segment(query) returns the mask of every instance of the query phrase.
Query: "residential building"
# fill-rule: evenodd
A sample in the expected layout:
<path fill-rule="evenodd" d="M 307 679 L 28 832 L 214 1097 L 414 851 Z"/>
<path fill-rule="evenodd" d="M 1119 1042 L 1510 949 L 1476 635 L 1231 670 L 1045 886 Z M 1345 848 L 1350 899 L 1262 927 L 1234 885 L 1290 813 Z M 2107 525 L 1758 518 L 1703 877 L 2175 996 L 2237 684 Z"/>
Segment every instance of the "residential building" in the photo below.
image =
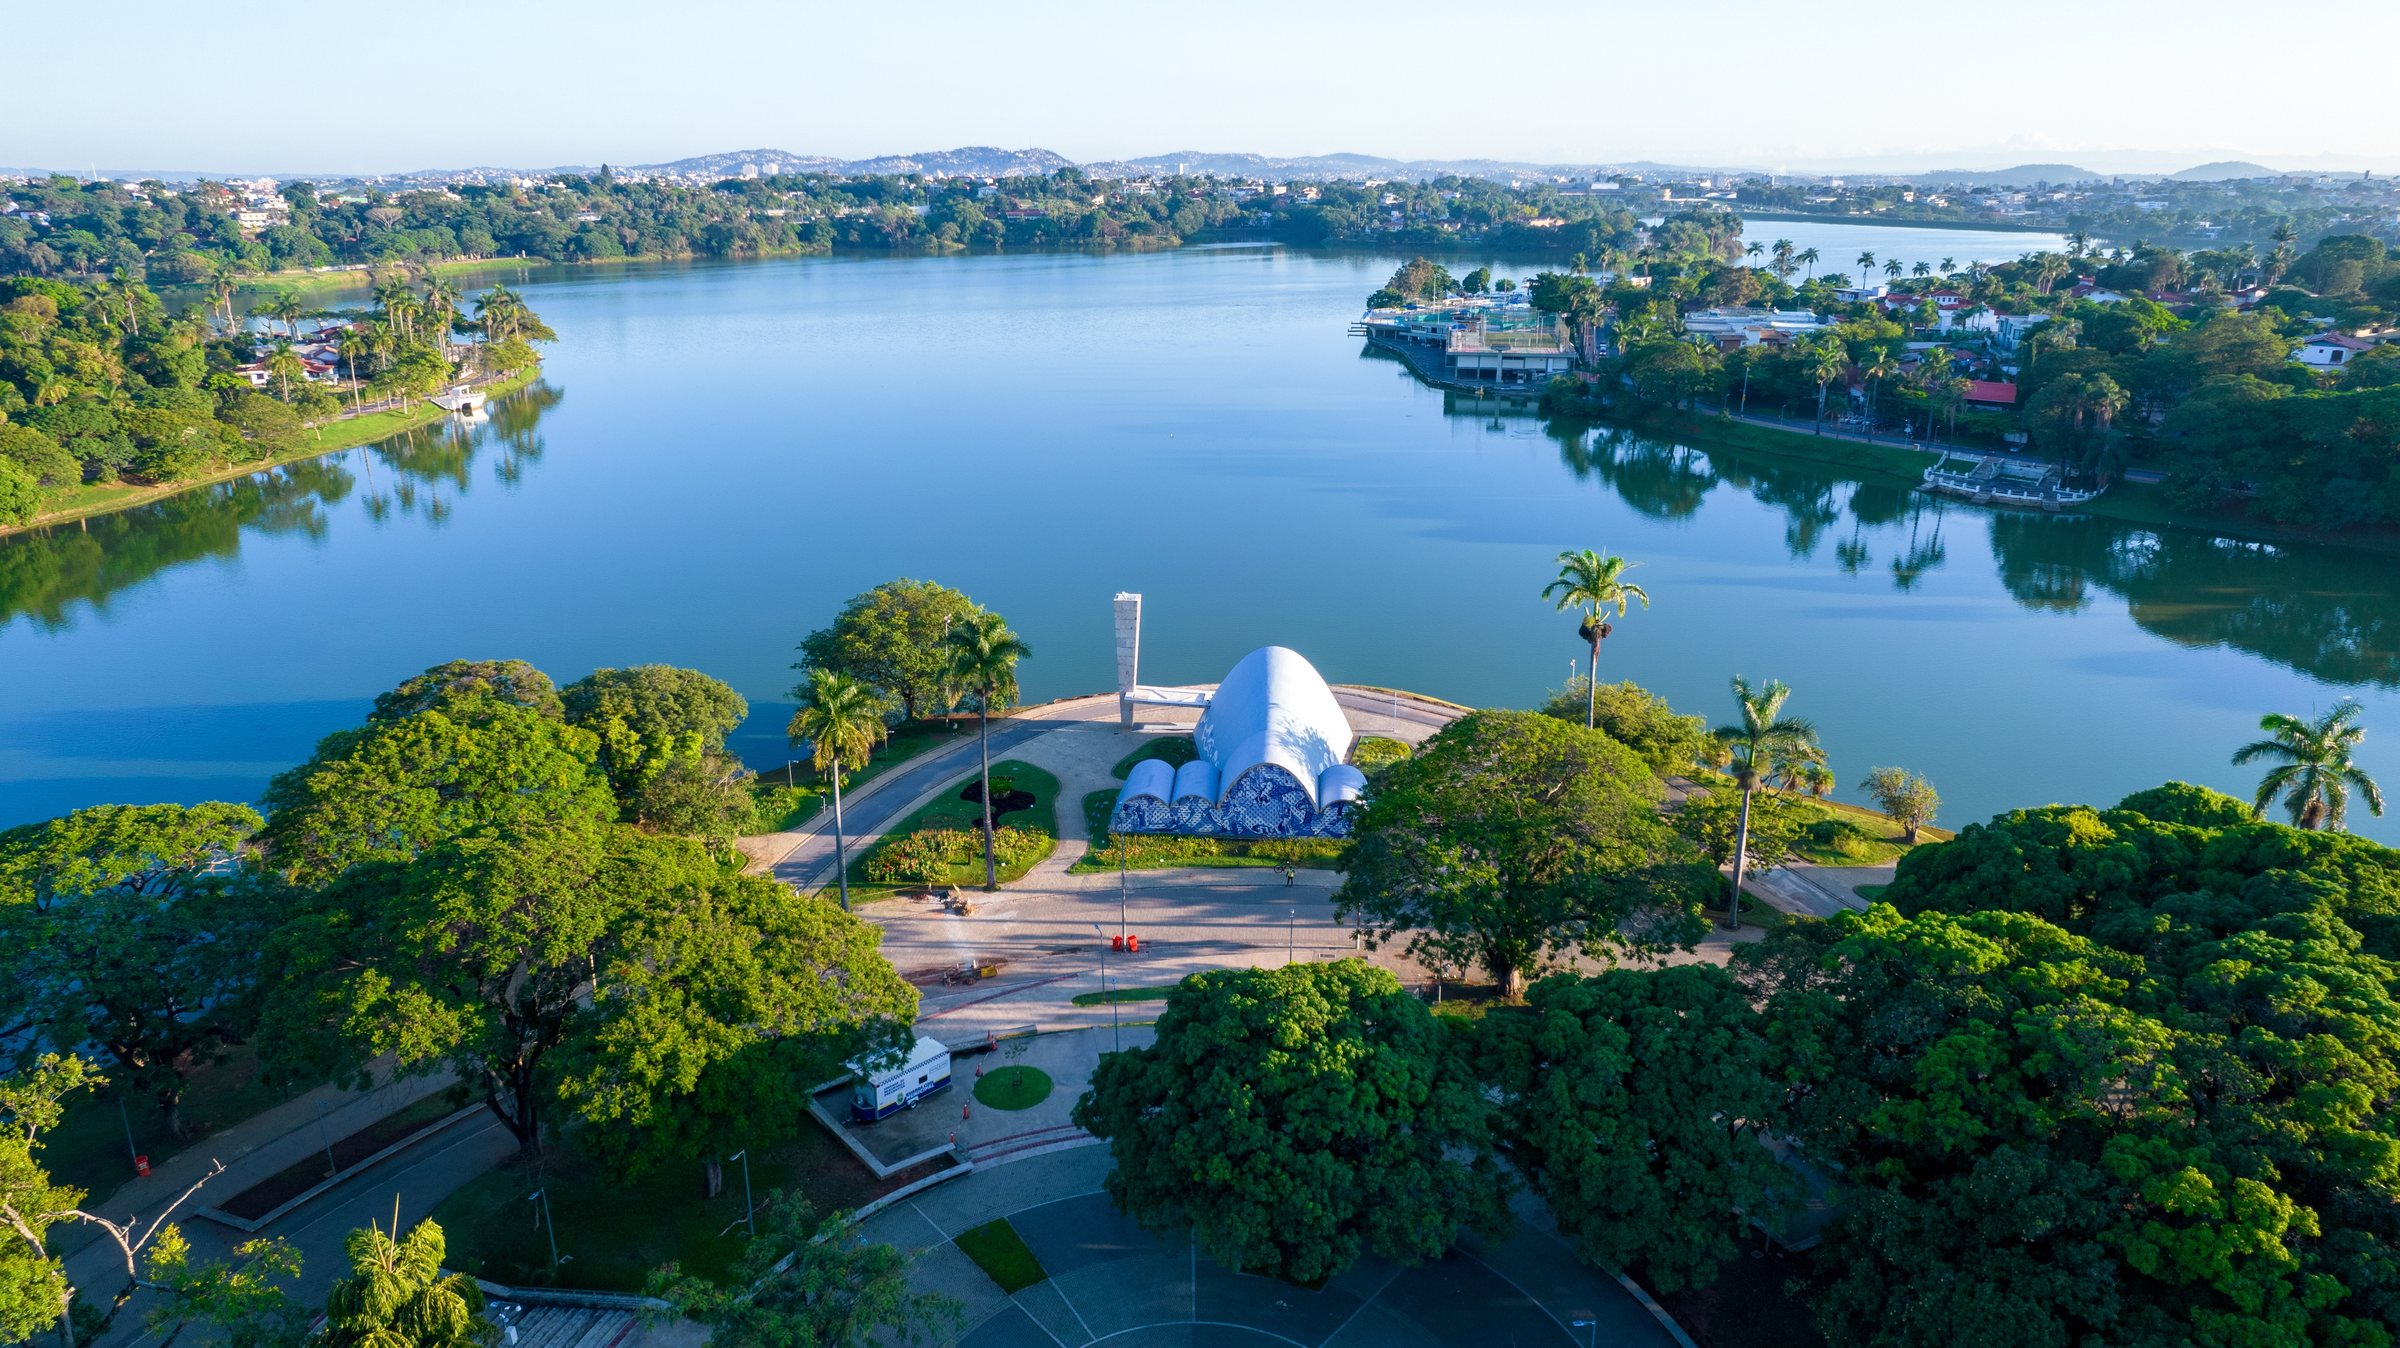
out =
<path fill-rule="evenodd" d="M 2315 368 L 2335 368 L 2353 361 L 2360 355 L 2373 349 L 2373 343 L 2337 333 L 2327 333 L 2306 339 L 2288 358 L 2292 361 Z"/>

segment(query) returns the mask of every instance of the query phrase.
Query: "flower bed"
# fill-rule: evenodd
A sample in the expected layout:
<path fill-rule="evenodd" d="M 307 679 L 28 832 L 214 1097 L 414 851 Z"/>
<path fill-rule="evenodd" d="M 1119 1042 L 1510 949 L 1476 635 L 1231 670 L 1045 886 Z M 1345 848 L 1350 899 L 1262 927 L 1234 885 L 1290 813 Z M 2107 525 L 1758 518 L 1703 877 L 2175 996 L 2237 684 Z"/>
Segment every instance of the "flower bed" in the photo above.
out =
<path fill-rule="evenodd" d="M 950 881 L 952 867 L 978 861 L 983 857 L 980 830 L 921 829 L 900 838 L 885 841 L 865 863 L 865 877 L 872 883 L 898 885 L 936 885 Z M 1030 866 L 1048 852 L 1054 841 L 1047 833 L 1006 826 L 995 829 L 993 840 L 995 860 L 1001 869 Z"/>

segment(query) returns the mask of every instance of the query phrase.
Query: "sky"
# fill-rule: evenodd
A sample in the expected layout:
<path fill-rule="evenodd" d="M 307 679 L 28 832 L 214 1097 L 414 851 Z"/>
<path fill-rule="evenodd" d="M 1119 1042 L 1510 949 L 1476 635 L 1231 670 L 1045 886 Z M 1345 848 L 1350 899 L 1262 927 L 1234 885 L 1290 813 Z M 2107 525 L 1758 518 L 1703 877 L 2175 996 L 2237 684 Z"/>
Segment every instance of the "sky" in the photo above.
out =
<path fill-rule="evenodd" d="M 1488 157 L 1548 163 L 1655 162 L 1802 172 L 1977 168 L 2060 161 L 2101 172 L 2163 172 L 2225 158 L 2281 169 L 2400 170 L 2400 141 L 2387 118 L 2324 92 L 2343 59 L 2400 48 L 2400 4 L 2351 5 L 2305 18 L 2242 0 L 2020 0 L 2001 9 L 1953 8 L 1909 0 L 1719 0 L 1701 7 L 1615 0 L 1493 9 L 1389 0 L 1369 5 L 1222 0 L 1206 5 L 914 3 L 902 8 L 721 0 L 696 10 L 599 0 L 315 7 L 235 22 L 196 22 L 188 5 L 132 0 L 111 8 L 111 30 L 144 36 L 93 55 L 90 16 L 74 6 L 27 6 L 8 22 L 13 48 L 79 57 L 15 62 L 0 134 L 0 167 L 334 174 L 465 167 L 651 163 L 752 147 L 853 158 L 981 145 L 1047 148 L 1081 162 L 1191 150 L 1287 156 L 1350 152 L 1409 159 Z M 2278 52 L 2302 51 L 2311 77 L 2296 83 Z"/>

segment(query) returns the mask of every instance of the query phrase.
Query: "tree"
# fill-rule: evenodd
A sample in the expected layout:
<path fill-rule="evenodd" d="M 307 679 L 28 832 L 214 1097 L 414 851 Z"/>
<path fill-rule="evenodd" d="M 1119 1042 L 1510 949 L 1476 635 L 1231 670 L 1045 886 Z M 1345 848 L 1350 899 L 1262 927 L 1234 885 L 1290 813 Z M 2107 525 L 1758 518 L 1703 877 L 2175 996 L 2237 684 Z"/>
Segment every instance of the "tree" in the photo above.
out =
<path fill-rule="evenodd" d="M 43 1134 L 56 1127 L 64 1111 L 60 1101 L 77 1090 L 105 1082 L 77 1057 L 47 1054 L 20 1073 L 0 1081 L 0 1220 L 7 1228 L 0 1236 L 0 1336 L 21 1344 L 52 1323 L 61 1325 L 62 1348 L 72 1348 L 72 1335 L 65 1332 L 66 1315 L 75 1290 L 64 1277 L 63 1260 L 53 1251 L 49 1230 L 63 1220 L 78 1216 L 83 1190 L 53 1184 L 38 1158 Z"/>
<path fill-rule="evenodd" d="M 1223 1266 L 1309 1284 L 1338 1275 L 1367 1250 L 1408 1266 L 1441 1258 L 1465 1227 L 1497 1240 L 1509 1227 L 1508 1180 L 1493 1161 L 1481 1093 L 1458 1042 L 1390 973 L 1357 961 L 1201 972 L 1170 993 L 1152 1046 L 1104 1055 L 1072 1113 L 1075 1125 L 1108 1142 L 1116 1165 L 1104 1182 L 1113 1204 L 1153 1232 L 1191 1231 L 1194 1243 Z"/>
<path fill-rule="evenodd" d="M 1786 797 L 1770 794 L 1757 797 L 1748 813 L 1746 839 L 1744 803 L 1740 796 L 1713 791 L 1693 794 L 1668 817 L 1675 832 L 1691 844 L 1712 868 L 1709 878 L 1712 897 L 1719 883 L 1712 869 L 1731 865 L 1738 847 L 1749 860 L 1749 869 L 1763 873 L 1786 866 L 1792 849 L 1806 833 L 1810 822 Z"/>
<path fill-rule="evenodd" d="M 21 1042 L 67 1046 L 94 1045 L 114 1062 L 116 1079 L 156 1101 L 169 1134 L 180 1136 L 185 1074 L 215 1061 L 240 1035 L 241 1000 L 252 986 L 261 937 L 274 918 L 255 890 L 212 872 L 234 859 L 262 820 L 247 806 L 211 802 L 198 806 L 100 806 L 0 833 L 0 941 L 7 954 L 9 1025 Z"/>
<path fill-rule="evenodd" d="M 709 1327 L 709 1341 L 724 1348 L 862 1348 L 882 1340 L 874 1331 L 889 1330 L 914 1345 L 920 1325 L 938 1337 L 945 1323 L 953 1333 L 965 1326 L 963 1304 L 945 1294 L 913 1291 L 908 1278 L 914 1260 L 888 1244 L 873 1244 L 856 1235 L 848 1213 L 836 1213 L 817 1223 L 806 1200 L 774 1191 L 757 1215 L 758 1238 L 750 1243 L 723 1286 L 683 1273 L 677 1263 L 653 1271 L 645 1291 L 672 1304 L 677 1314 Z"/>
<path fill-rule="evenodd" d="M 265 305 L 260 306 L 259 312 L 270 318 L 285 324 L 287 337 L 297 340 L 296 322 L 308 311 L 300 302 L 296 291 L 289 289 L 279 290 Z"/>
<path fill-rule="evenodd" d="M 1595 953 L 1689 941 L 1690 913 L 1654 893 L 1653 869 L 1683 860 L 1682 851 L 1657 814 L 1661 785 L 1635 753 L 1604 735 L 1532 712 L 1482 711 L 1460 718 L 1383 772 L 1354 828 L 1355 840 L 1340 864 L 1347 878 L 1336 896 L 1336 919 L 1356 924 L 1372 949 L 1405 935 L 1410 956 L 1447 966 L 1487 968 L 1508 997 L 1520 995 L 1526 972 L 1573 948 Z M 1637 915 L 1651 924 L 1627 931 Z"/>
<path fill-rule="evenodd" d="M 597 762 L 598 738 L 590 732 L 497 698 L 463 696 L 440 710 L 427 710 L 399 719 L 374 719 L 361 729 L 336 732 L 320 742 L 311 760 L 272 779 L 266 791 L 268 864 L 292 879 L 308 882 L 327 880 L 352 865 L 371 860 L 405 861 L 444 840 L 477 829 L 596 823 L 616 817 L 618 805 Z"/>
<path fill-rule="evenodd" d="M 997 891 L 988 749 L 989 713 L 995 705 L 1004 707 L 1015 703 L 1018 691 L 1014 668 L 1019 660 L 1033 655 L 1029 646 L 1012 632 L 1000 616 L 979 608 L 953 625 L 945 640 L 952 654 L 944 676 L 951 685 L 973 693 L 979 715 L 979 735 L 982 830 L 987 876 L 986 891 Z"/>
<path fill-rule="evenodd" d="M 793 667 L 810 673 L 832 670 L 859 679 L 883 698 L 900 705 L 908 719 L 915 720 L 929 710 L 947 709 L 954 697 L 945 681 L 950 652 L 943 642 L 949 628 L 977 610 L 966 594 L 929 581 L 914 581 L 904 577 L 852 598 L 830 627 L 810 633 L 799 646 L 803 659 Z"/>
<path fill-rule="evenodd" d="M 314 1311 L 293 1297 L 283 1281 L 300 1276 L 301 1256 L 281 1238 L 252 1239 L 235 1247 L 236 1262 L 193 1264 L 189 1244 L 176 1225 L 162 1227 L 145 1256 L 146 1285 L 163 1296 L 146 1317 L 148 1333 L 160 1339 L 161 1348 L 169 1348 L 185 1327 L 194 1324 L 207 1325 L 228 1348 L 301 1348 L 313 1338 Z"/>
<path fill-rule="evenodd" d="M 36 476 L 5 455 L 0 455 L 0 525 L 18 525 L 30 523 L 39 513 L 45 498 L 39 481 Z"/>
<path fill-rule="evenodd" d="M 1741 888 L 1749 852 L 1748 841 L 1752 800 L 1761 782 L 1771 771 L 1775 756 L 1818 743 L 1814 725 L 1804 719 L 1782 716 L 1782 709 L 1790 694 L 1789 686 L 1773 679 L 1754 689 L 1746 677 L 1737 675 L 1730 681 L 1741 716 L 1741 722 L 1718 727 L 1713 733 L 1732 750 L 1731 774 L 1742 792 L 1742 817 L 1738 826 L 1733 861 L 1732 891 L 1728 903 L 1729 925 L 1739 927 Z"/>
<path fill-rule="evenodd" d="M 679 781 L 686 788 L 730 781 L 723 804 L 747 810 L 749 796 L 740 763 L 724 753 L 725 737 L 748 717 L 748 703 L 728 685 L 697 671 L 662 665 L 648 665 L 623 669 L 601 668 L 561 690 L 559 699 L 566 722 L 592 732 L 599 740 L 598 760 L 620 802 L 638 823 L 648 817 L 640 806 L 647 790 L 672 767 L 683 766 Z M 702 810 L 714 808 L 700 800 Z"/>
<path fill-rule="evenodd" d="M 1762 1143 L 1783 1110 L 1777 1056 L 1743 990 L 1720 966 L 1693 963 L 1651 971 L 1617 970 L 1590 979 L 1561 974 L 1531 988 L 1529 1014 L 1487 1017 L 1478 1028 L 1478 1077 L 1496 1093 L 1498 1152 L 1546 1206 L 1584 1261 L 1615 1269 L 1642 1258 L 1654 1285 L 1669 1292 L 1710 1283 L 1755 1219 L 1772 1225 L 1796 1206 L 1798 1179 Z"/>
<path fill-rule="evenodd" d="M 372 722 L 395 722 L 428 710 L 446 709 L 458 702 L 490 700 L 512 705 L 554 719 L 563 719 L 565 709 L 550 677 L 523 660 L 474 661 L 456 660 L 430 668 L 377 697 L 368 718 Z"/>
<path fill-rule="evenodd" d="M 2278 794 L 2286 796 L 2286 806 L 2296 828 L 2340 830 L 2346 821 L 2350 790 L 2354 788 L 2364 797 L 2372 814 L 2382 816 L 2384 805 L 2379 786 L 2352 758 L 2366 731 L 2357 721 L 2364 708 L 2355 701 L 2345 700 L 2312 721 L 2280 713 L 2268 713 L 2259 723 L 2270 737 L 2240 747 L 2231 760 L 2237 766 L 2262 758 L 2281 761 L 2261 779 L 2254 806 L 2262 815 Z"/>
<path fill-rule="evenodd" d="M 795 746 L 806 743 L 812 749 L 812 764 L 830 783 L 833 795 L 837 872 L 842 909 L 848 911 L 847 867 L 840 790 L 844 772 L 865 766 L 874 744 L 887 734 L 874 697 L 862 680 L 833 671 L 820 671 L 795 691 L 801 704 L 787 726 L 787 735 Z"/>
<path fill-rule="evenodd" d="M 1543 597 L 1556 597 L 1555 610 L 1581 609 L 1583 621 L 1577 634 L 1590 643 L 1592 681 L 1587 687 L 1587 729 L 1596 726 L 1597 667 L 1602 639 L 1609 633 L 1604 614 L 1613 606 L 1621 618 L 1635 599 L 1648 608 L 1649 598 L 1642 588 L 1624 580 L 1624 573 L 1638 564 L 1618 556 L 1587 550 L 1561 552 L 1556 559 L 1560 567 L 1559 577 L 1544 588 Z"/>
<path fill-rule="evenodd" d="M 344 1246 L 352 1271 L 328 1290 L 324 1338 L 329 1348 L 489 1348 L 500 1340 L 500 1328 L 483 1318 L 484 1296 L 474 1277 L 442 1270 L 446 1241 L 439 1225 L 424 1219 L 401 1238 L 374 1228 L 350 1231 Z"/>
<path fill-rule="evenodd" d="M 1933 820 L 1939 805 L 1939 797 L 1928 780 L 1898 767 L 1878 767 L 1872 769 L 1868 778 L 1859 784 L 1859 790 L 1877 802 L 1882 811 L 1903 828 L 1905 841 L 1912 845 L 1918 842 L 1921 828 Z"/>
<path fill-rule="evenodd" d="M 694 870 L 677 902 L 633 922 L 602 963 L 591 1008 L 600 1020 L 562 1047 L 555 1066 L 560 1099 L 576 1111 L 578 1145 L 630 1179 L 672 1163 L 717 1159 L 740 1149 L 773 1145 L 805 1124 L 809 1090 L 851 1062 L 898 1062 L 913 1044 L 918 994 L 879 952 L 882 930 L 764 876 L 705 876 Z"/>
<path fill-rule="evenodd" d="M 1836 380 L 1846 380 L 1850 364 L 1849 353 L 1839 340 L 1829 338 L 1811 349 L 1808 359 L 1808 372 L 1816 381 L 1818 388 L 1817 434 L 1821 434 L 1829 386 Z"/>
<path fill-rule="evenodd" d="M 1689 770 L 1713 743 L 1702 718 L 1675 714 L 1666 700 L 1629 681 L 1590 689 L 1586 678 L 1579 677 L 1540 710 L 1546 715 L 1571 722 L 1575 701 L 1586 701 L 1587 718 L 1595 728 L 1639 754 L 1655 774 L 1662 777 Z"/>
<path fill-rule="evenodd" d="M 2400 1086 L 2400 1018 L 2387 961 L 2400 945 L 2390 906 L 2400 855 L 2361 839 L 2249 821 L 2215 827 L 2157 820 L 2128 808 L 2051 807 L 2014 811 L 1908 854 L 1877 909 L 1782 929 L 1736 955 L 1736 967 L 1778 1046 L 1790 1095 L 1787 1132 L 1835 1181 L 1847 1217 L 1826 1233 L 1830 1288 L 1817 1299 L 1819 1324 L 1836 1343 L 2381 1343 L 2400 1312 L 2392 1226 L 2359 1217 L 2380 1208 L 2383 1164 L 2359 1167 L 2355 1149 L 2386 1126 L 2382 1090 Z M 2186 787 L 2129 796 L 2163 812 L 2222 809 Z"/>
<path fill-rule="evenodd" d="M 278 380 L 282 399 L 287 404 L 291 401 L 290 382 L 295 376 L 305 381 L 306 368 L 288 344 L 278 343 L 264 364 L 265 373 Z"/>

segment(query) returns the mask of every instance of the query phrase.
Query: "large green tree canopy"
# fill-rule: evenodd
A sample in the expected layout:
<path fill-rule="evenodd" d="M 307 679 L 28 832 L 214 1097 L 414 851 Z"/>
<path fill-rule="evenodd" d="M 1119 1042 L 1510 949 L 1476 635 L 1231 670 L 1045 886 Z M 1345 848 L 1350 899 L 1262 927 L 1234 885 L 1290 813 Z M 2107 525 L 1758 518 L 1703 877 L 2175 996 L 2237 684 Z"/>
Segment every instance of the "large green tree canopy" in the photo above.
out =
<path fill-rule="evenodd" d="M 296 879 L 318 882 L 368 860 L 404 861 L 445 839 L 479 827 L 519 828 L 614 818 L 618 805 L 597 762 L 598 736 L 541 712 L 495 698 L 468 697 L 325 737 L 309 761 L 273 779 L 265 794 L 269 822 L 262 834 L 273 866 Z"/>
<path fill-rule="evenodd" d="M 560 1100 L 591 1125 L 641 1134 L 601 1146 L 629 1168 L 707 1147 L 727 1128 L 788 1129 L 794 1086 L 750 1095 L 710 1089 L 712 1071 L 742 1073 L 762 1053 L 804 1070 L 886 1043 L 915 1012 L 915 994 L 876 949 L 880 931 L 767 879 L 731 872 L 697 845 L 602 822 L 570 821 L 509 830 L 483 829 L 441 842 L 410 861 L 363 861 L 308 898 L 277 931 L 269 948 L 263 1047 L 266 1057 L 306 1077 L 355 1078 L 374 1055 L 392 1053 L 406 1073 L 452 1069 L 535 1151 L 542 1122 Z"/>
<path fill-rule="evenodd" d="M 233 863 L 261 820 L 248 806 L 214 802 L 200 805 L 100 806 L 0 832 L 0 960 L 8 975 L 0 999 L 9 1039 L 29 1052 L 94 1046 L 109 1059 L 114 1079 L 157 1100 L 170 1131 L 178 1130 L 185 1071 L 207 1064 L 239 1038 L 260 939 L 276 914 L 255 880 L 233 872 Z"/>
<path fill-rule="evenodd" d="M 1404 939 L 1410 954 L 1460 968 L 1481 964 L 1507 985 L 1569 950 L 1645 949 L 1698 939 L 1696 908 L 1661 877 L 1679 877 L 1689 850 L 1662 822 L 1657 808 L 1664 790 L 1641 756 L 1606 735 L 1538 713 L 1481 711 L 1453 722 L 1379 777 L 1342 864 L 1347 879 L 1336 897 L 1339 920 L 1356 922 L 1376 943 Z"/>
<path fill-rule="evenodd" d="M 1816 1160 L 1838 1169 L 1847 1216 L 1829 1235 L 1820 1319 L 1838 1343 L 2384 1344 L 2400 1318 L 2400 1129 L 2391 1108 L 2400 1080 L 2400 854 L 2357 838 L 2252 822 L 2240 802 L 2172 784 L 2105 811 L 2061 806 L 2013 812 L 1909 855 L 1877 909 L 1782 930 L 1741 957 L 1751 996 L 1763 1005 L 1790 1095 L 1784 1126 Z"/>
<path fill-rule="evenodd" d="M 965 593 L 928 581 L 917 581 L 902 577 L 851 598 L 830 627 L 809 633 L 800 644 L 802 659 L 795 667 L 812 673 L 823 669 L 857 678 L 903 710 L 910 719 L 947 708 L 953 695 L 944 678 L 950 654 L 943 641 L 949 627 L 979 611 Z"/>
<path fill-rule="evenodd" d="M 1154 1232 L 1191 1230 L 1199 1246 L 1226 1268 L 1270 1272 L 1305 1284 L 1340 1273 L 1366 1249 L 1406 1264 L 1437 1260 L 1466 1226 L 1494 1236 L 1508 1229 L 1507 1181 L 1493 1161 L 1482 1119 L 1484 1104 L 1459 1043 L 1391 974 L 1354 959 L 1339 963 L 1207 972 L 1189 977 L 1169 998 L 1152 1047 L 1105 1055 L 1072 1115 L 1077 1125 L 1109 1141 L 1117 1165 L 1105 1182 L 1114 1203 Z"/>

